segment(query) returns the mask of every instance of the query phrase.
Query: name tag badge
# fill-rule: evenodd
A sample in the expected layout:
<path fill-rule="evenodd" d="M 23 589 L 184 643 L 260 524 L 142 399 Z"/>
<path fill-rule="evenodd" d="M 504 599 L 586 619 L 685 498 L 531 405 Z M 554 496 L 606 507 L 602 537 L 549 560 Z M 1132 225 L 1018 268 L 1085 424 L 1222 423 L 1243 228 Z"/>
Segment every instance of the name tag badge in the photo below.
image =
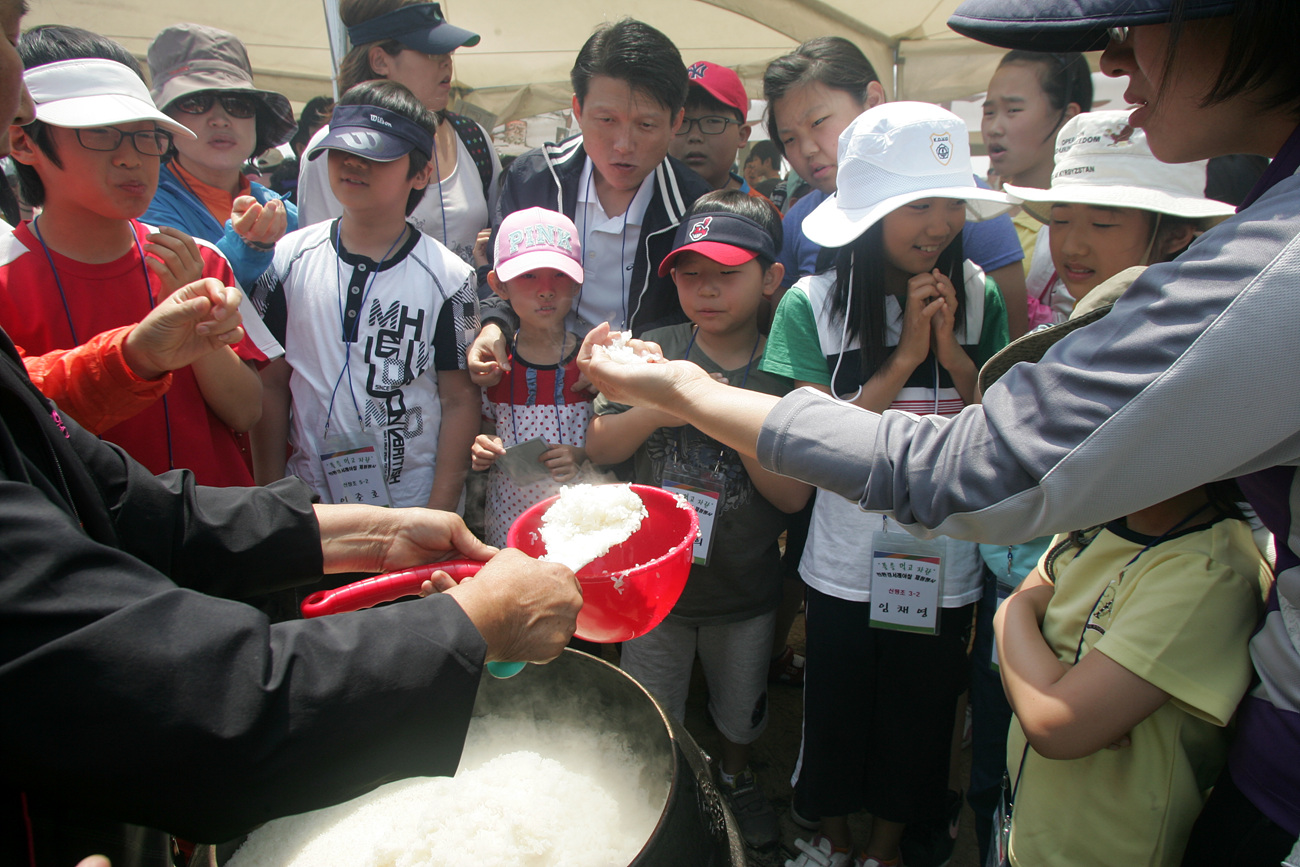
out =
<path fill-rule="evenodd" d="M 391 507 L 392 503 L 383 471 L 381 450 L 372 436 L 363 432 L 326 439 L 320 458 L 332 502 L 336 504 L 351 503 Z"/>
<path fill-rule="evenodd" d="M 715 522 L 725 503 L 725 480 L 722 474 L 670 461 L 665 466 L 660 487 L 683 496 L 696 510 L 699 521 L 699 532 L 693 548 L 693 563 L 702 566 L 708 565 L 714 536 L 713 531 Z"/>
<path fill-rule="evenodd" d="M 873 540 L 870 625 L 875 628 L 890 629 L 932 635 L 938 634 L 943 575 L 943 544 L 898 533 L 878 533 Z"/>

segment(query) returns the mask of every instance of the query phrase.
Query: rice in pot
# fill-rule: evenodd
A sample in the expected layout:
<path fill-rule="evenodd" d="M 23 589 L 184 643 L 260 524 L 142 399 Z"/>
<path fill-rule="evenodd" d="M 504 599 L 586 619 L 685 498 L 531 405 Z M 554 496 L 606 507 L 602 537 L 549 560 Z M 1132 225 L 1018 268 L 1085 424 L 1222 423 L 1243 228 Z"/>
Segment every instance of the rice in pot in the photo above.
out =
<path fill-rule="evenodd" d="M 341 805 L 273 821 L 254 832 L 229 861 L 227 867 L 511 867 L 607 867 L 631 863 L 653 831 L 666 803 L 668 780 L 649 791 L 641 785 L 641 765 L 621 735 L 580 726 L 491 716 L 473 719 L 459 770 L 454 778 L 417 778 L 395 782 Z"/>

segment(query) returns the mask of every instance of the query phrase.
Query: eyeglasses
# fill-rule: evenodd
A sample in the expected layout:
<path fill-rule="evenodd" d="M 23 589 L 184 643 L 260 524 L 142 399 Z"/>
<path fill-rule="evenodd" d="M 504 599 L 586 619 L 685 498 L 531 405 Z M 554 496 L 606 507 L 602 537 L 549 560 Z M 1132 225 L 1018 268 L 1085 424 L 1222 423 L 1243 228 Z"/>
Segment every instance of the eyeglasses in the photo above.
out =
<path fill-rule="evenodd" d="M 192 115 L 203 115 L 212 109 L 215 103 L 219 101 L 224 111 L 232 118 L 243 119 L 253 118 L 256 113 L 256 102 L 247 96 L 228 94 L 220 94 L 210 91 L 204 91 L 187 95 L 176 100 L 169 106 L 180 112 Z"/>
<path fill-rule="evenodd" d="M 1128 40 L 1130 32 L 1130 28 L 1125 26 L 1107 28 L 1107 33 L 1110 40 L 1116 43 L 1122 43 Z"/>
<path fill-rule="evenodd" d="M 157 129 L 129 132 L 113 127 L 75 128 L 76 138 L 83 148 L 94 151 L 112 152 L 118 149 L 124 138 L 130 138 L 135 149 L 142 155 L 159 157 L 165 155 L 171 148 L 173 141 L 172 133 Z"/>
<path fill-rule="evenodd" d="M 700 118 L 685 118 L 675 135 L 682 136 L 688 135 L 696 124 L 704 135 L 717 135 L 724 132 L 728 124 L 741 125 L 740 122 L 719 116 L 708 116 Z"/>

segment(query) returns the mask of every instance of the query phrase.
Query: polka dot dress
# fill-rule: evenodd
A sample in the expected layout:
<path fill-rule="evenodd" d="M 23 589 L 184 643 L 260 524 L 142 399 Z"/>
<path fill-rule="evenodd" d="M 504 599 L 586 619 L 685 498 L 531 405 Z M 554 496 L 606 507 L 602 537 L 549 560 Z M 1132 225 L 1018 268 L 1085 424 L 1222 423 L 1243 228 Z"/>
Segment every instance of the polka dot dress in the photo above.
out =
<path fill-rule="evenodd" d="M 562 444 L 580 446 L 584 444 L 594 396 L 590 391 L 574 392 L 573 387 L 580 375 L 575 362 L 577 347 L 562 366 L 535 366 L 520 357 L 511 357 L 511 370 L 499 383 L 484 391 L 484 416 L 496 422 L 497 433 L 506 448 L 539 436 L 552 446 Z M 549 478 L 521 487 L 495 466 L 490 471 L 486 501 L 485 531 L 488 544 L 504 548 L 509 525 L 528 507 L 559 492 L 564 485 Z"/>

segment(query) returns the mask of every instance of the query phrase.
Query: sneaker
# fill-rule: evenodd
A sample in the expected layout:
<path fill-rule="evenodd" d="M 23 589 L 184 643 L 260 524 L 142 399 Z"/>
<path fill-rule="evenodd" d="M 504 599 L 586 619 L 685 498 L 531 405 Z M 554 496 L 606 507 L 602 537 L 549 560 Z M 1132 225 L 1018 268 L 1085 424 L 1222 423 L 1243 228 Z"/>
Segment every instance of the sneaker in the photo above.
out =
<path fill-rule="evenodd" d="M 732 784 L 719 781 L 719 790 L 735 818 L 740 832 L 747 845 L 754 848 L 770 847 L 780 839 L 780 829 L 777 816 L 771 804 L 759 789 L 752 771 L 746 770 L 736 776 Z"/>
<path fill-rule="evenodd" d="M 904 861 L 911 867 L 946 867 L 952 857 L 959 831 L 962 802 L 962 794 L 948 789 L 945 795 L 941 815 L 936 819 L 909 823 L 906 827 L 900 845 Z"/>
<path fill-rule="evenodd" d="M 769 683 L 802 687 L 804 679 L 805 658 L 795 652 L 791 646 L 787 645 L 782 653 L 771 660 L 769 671 Z"/>
<path fill-rule="evenodd" d="M 806 810 L 801 811 L 797 804 L 797 798 L 792 795 L 789 811 L 789 815 L 792 821 L 797 825 L 809 831 L 817 831 L 820 826 L 820 817 L 813 814 L 812 811 Z"/>
<path fill-rule="evenodd" d="M 796 838 L 795 845 L 801 852 L 796 859 L 787 859 L 784 863 L 784 867 L 856 867 L 852 853 L 848 851 L 836 851 L 827 837 L 820 835 L 815 835 L 810 842 Z"/>

